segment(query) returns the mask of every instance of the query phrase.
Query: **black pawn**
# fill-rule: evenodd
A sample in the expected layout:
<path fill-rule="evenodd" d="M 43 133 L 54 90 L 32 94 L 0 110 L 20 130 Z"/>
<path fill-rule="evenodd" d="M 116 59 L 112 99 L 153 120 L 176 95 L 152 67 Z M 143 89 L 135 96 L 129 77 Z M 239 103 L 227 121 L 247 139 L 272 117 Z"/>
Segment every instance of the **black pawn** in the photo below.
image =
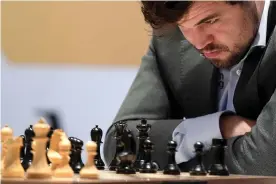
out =
<path fill-rule="evenodd" d="M 157 165 L 152 161 L 152 154 L 154 146 L 154 144 L 149 140 L 151 139 L 146 139 L 148 140 L 145 140 L 144 144 L 145 158 L 144 162 L 141 167 L 140 172 L 141 173 L 156 173 L 158 169 Z"/>
<path fill-rule="evenodd" d="M 101 138 L 102 140 L 102 134 L 103 134 L 101 129 L 100 129 L 97 124 L 91 131 L 90 133 L 91 137 L 91 140 L 95 142 L 97 145 L 97 154 L 94 158 L 94 160 L 95 166 L 96 166 L 98 170 L 103 170 L 105 167 L 105 165 L 101 157 L 100 147 L 102 143 Z"/>
<path fill-rule="evenodd" d="M 224 161 L 225 153 L 225 149 L 227 146 L 227 141 L 224 139 L 213 139 L 212 142 L 211 152 L 213 159 L 213 161 L 208 171 L 209 175 L 227 176 L 229 175 L 229 172 L 226 166 Z"/>
<path fill-rule="evenodd" d="M 177 164 L 175 160 L 175 155 L 177 144 L 175 141 L 169 141 L 167 147 L 168 159 L 168 163 L 166 167 L 165 167 L 163 172 L 164 174 L 173 175 L 180 175 L 180 169 Z"/>
<path fill-rule="evenodd" d="M 133 150 L 132 145 L 133 145 L 136 143 L 132 141 L 134 140 L 132 133 L 130 131 L 126 129 L 126 136 L 123 136 L 121 140 L 124 146 L 124 150 L 118 154 L 117 158 L 118 162 L 118 165 L 116 171 L 117 174 L 135 174 L 136 172 L 135 168 L 134 168 L 133 164 L 135 161 L 136 156 L 134 151 Z"/>
<path fill-rule="evenodd" d="M 112 161 L 111 162 L 109 166 L 109 170 L 114 171 L 115 171 L 118 165 L 118 159 L 117 161 L 118 154 L 122 152 L 124 147 L 124 146 L 121 140 L 124 133 L 126 127 L 126 123 L 119 121 L 121 122 L 119 122 L 115 124 L 114 123 L 115 128 L 115 132 L 113 133 L 115 133 L 114 138 L 116 141 L 116 147 L 115 154 Z"/>
<path fill-rule="evenodd" d="M 84 164 L 81 158 L 81 154 L 83 145 L 83 141 L 75 137 L 70 137 L 68 138 L 71 143 L 71 148 L 70 159 L 69 164 L 72 169 L 74 172 L 75 173 L 79 173 L 80 171 L 84 166 Z"/>
<path fill-rule="evenodd" d="M 25 131 L 25 155 L 23 160 L 22 165 L 25 171 L 27 170 L 32 163 L 33 158 L 32 149 L 32 144 L 33 138 L 35 135 L 35 133 L 34 133 L 32 125 L 30 125 Z"/>
<path fill-rule="evenodd" d="M 22 136 L 23 144 L 23 145 L 20 150 L 20 161 L 22 165 L 24 159 L 25 153 L 25 136 L 24 135 L 20 135 L 21 138 Z"/>
<path fill-rule="evenodd" d="M 151 125 L 149 124 L 147 124 L 147 120 L 143 119 L 142 118 L 140 125 L 139 123 L 136 127 L 138 131 L 138 137 L 137 137 L 139 141 L 139 145 L 138 152 L 136 160 L 134 164 L 134 168 L 135 167 L 138 172 L 145 159 L 145 154 L 143 146 L 146 139 L 149 137 L 148 132 L 150 131 L 151 127 Z"/>
<path fill-rule="evenodd" d="M 190 174 L 191 175 L 198 175 L 203 176 L 207 175 L 207 173 L 203 164 L 203 158 L 202 160 L 203 150 L 204 146 L 203 143 L 199 142 L 196 142 L 194 145 L 194 147 L 196 155 L 196 159 L 197 163 L 194 168 L 191 169 Z"/>

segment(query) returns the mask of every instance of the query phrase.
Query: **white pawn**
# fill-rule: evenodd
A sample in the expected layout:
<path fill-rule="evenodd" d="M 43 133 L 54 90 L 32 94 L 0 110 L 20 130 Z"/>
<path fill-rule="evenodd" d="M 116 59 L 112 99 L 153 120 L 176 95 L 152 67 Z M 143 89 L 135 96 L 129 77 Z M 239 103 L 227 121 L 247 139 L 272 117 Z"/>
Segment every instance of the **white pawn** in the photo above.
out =
<path fill-rule="evenodd" d="M 61 157 L 60 163 L 59 163 L 57 167 L 54 171 L 53 175 L 57 178 L 66 178 L 73 177 L 74 173 L 70 165 L 69 166 L 70 156 L 71 144 L 69 140 L 66 138 L 64 138 L 60 141 L 59 146 L 59 153 Z"/>
<path fill-rule="evenodd" d="M 96 143 L 92 141 L 88 141 L 86 145 L 87 157 L 87 161 L 84 167 L 81 169 L 80 174 L 80 178 L 83 178 L 94 179 L 98 178 L 99 174 L 99 172 L 94 163 L 94 158 L 96 155 L 97 145 Z"/>
<path fill-rule="evenodd" d="M 5 142 L 9 139 L 11 139 L 13 136 L 13 130 L 7 125 L 5 125 L 1 130 L 1 170 L 0 172 L 2 172 L 4 167 L 4 162 L 7 151 L 7 147 Z"/>

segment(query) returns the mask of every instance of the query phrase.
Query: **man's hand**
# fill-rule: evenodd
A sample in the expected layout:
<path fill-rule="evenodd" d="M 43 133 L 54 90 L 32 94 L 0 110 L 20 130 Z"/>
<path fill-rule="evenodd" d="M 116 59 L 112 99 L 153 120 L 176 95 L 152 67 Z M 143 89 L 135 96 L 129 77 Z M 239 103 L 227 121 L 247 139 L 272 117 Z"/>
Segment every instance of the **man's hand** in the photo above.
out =
<path fill-rule="evenodd" d="M 232 115 L 222 115 L 220 119 L 220 127 L 221 133 L 223 138 L 227 139 L 233 137 L 241 135 L 243 135 L 248 132 L 250 132 L 252 127 L 256 124 L 256 121 L 247 119 L 240 116 Z"/>

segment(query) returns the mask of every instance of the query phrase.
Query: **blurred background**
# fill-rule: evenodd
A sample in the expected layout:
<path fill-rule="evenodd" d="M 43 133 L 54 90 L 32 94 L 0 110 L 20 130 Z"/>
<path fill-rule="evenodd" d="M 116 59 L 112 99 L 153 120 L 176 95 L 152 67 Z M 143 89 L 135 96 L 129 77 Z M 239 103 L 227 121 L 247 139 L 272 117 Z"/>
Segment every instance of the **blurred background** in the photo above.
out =
<path fill-rule="evenodd" d="M 42 2 L 38 1 L 1 1 L 1 8 L 1 125 L 8 124 L 13 130 L 16 136 L 22 135 L 29 125 L 35 124 L 42 115 L 52 124 L 57 124 L 70 136 L 74 136 L 86 141 L 91 140 L 89 131 L 97 125 L 103 130 L 104 135 L 111 124 L 136 74 L 142 57 L 146 52 L 150 37 L 150 29 L 144 22 L 140 7 L 140 3 L 136 1 L 63 1 L 59 2 L 55 1 Z M 86 160 L 84 151 L 82 159 Z"/>

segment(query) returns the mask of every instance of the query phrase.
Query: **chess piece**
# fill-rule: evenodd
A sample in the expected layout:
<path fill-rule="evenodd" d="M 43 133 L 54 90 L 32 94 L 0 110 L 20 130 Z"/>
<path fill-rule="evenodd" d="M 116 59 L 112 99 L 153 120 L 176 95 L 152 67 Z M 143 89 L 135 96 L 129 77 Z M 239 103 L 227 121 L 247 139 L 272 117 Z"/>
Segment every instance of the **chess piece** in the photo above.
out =
<path fill-rule="evenodd" d="M 53 133 L 50 140 L 50 144 L 49 148 L 47 152 L 47 156 L 49 160 L 51 163 L 51 169 L 54 173 L 54 171 L 58 166 L 61 163 L 62 157 L 59 153 L 59 143 L 63 140 L 61 139 L 67 138 L 63 130 L 61 129 L 55 129 L 53 132 Z"/>
<path fill-rule="evenodd" d="M 50 164 L 51 163 L 48 157 L 48 152 L 50 145 L 50 140 L 54 130 L 53 127 L 50 127 L 50 130 L 47 136 L 48 138 L 48 140 L 46 146 L 46 153 L 47 163 Z"/>
<path fill-rule="evenodd" d="M 46 145 L 48 140 L 47 135 L 49 131 L 50 127 L 49 126 L 46 122 L 45 119 L 41 118 L 33 127 L 34 133 L 35 131 L 35 136 L 33 139 L 32 147 L 33 151 L 33 158 L 32 165 L 28 168 L 26 172 L 27 174 L 27 178 L 40 178 L 42 179 L 47 178 L 51 178 L 52 174 L 52 172 L 49 166 L 48 165 L 46 157 Z"/>
<path fill-rule="evenodd" d="M 203 176 L 207 175 L 207 173 L 204 166 L 202 160 L 203 162 L 202 158 L 204 145 L 202 144 L 204 143 L 198 142 L 197 141 L 194 145 L 194 147 L 196 155 L 196 159 L 197 163 L 194 168 L 191 169 L 190 174 L 191 175 L 198 175 Z"/>
<path fill-rule="evenodd" d="M 25 153 L 24 158 L 22 164 L 23 167 L 25 171 L 27 170 L 32 163 L 33 157 L 32 150 L 32 146 L 33 138 L 35 135 L 34 131 L 33 130 L 33 126 L 31 125 L 25 130 L 24 134 L 25 132 L 25 146 L 24 144 L 25 149 Z"/>
<path fill-rule="evenodd" d="M 94 158 L 96 154 L 97 145 L 96 143 L 92 141 L 88 141 L 86 145 L 87 157 L 87 161 L 84 167 L 81 169 L 80 174 L 80 178 L 84 178 L 93 179 L 98 178 L 99 174 L 99 172 L 97 168 L 94 163 Z"/>
<path fill-rule="evenodd" d="M 70 158 L 69 156 L 71 148 L 71 144 L 69 140 L 65 138 L 59 142 L 59 154 L 60 154 L 62 158 L 58 166 L 54 171 L 53 173 L 54 177 L 59 178 L 68 178 L 73 177 L 74 173 L 74 172 L 70 166 L 69 163 Z"/>
<path fill-rule="evenodd" d="M 172 175 L 180 175 L 180 170 L 175 160 L 175 155 L 177 144 L 175 141 L 169 141 L 167 145 L 168 160 L 168 164 L 167 165 L 164 169 L 163 173 L 165 174 Z"/>
<path fill-rule="evenodd" d="M 81 155 L 83 143 L 83 141 L 75 137 L 70 137 L 68 138 L 71 143 L 71 149 L 70 160 L 69 164 L 75 173 L 79 173 L 81 169 L 82 169 L 84 165 L 82 161 Z"/>
<path fill-rule="evenodd" d="M 1 170 L 0 172 L 2 172 L 5 164 L 4 162 L 5 158 L 7 152 L 6 141 L 12 138 L 13 136 L 13 130 L 7 125 L 5 125 L 1 130 Z"/>
<path fill-rule="evenodd" d="M 22 136 L 22 146 L 20 150 L 20 161 L 22 165 L 25 155 L 25 136 L 24 135 L 20 135 L 21 138 Z"/>
<path fill-rule="evenodd" d="M 114 138 L 116 141 L 116 148 L 114 157 L 109 166 L 109 170 L 114 171 L 115 171 L 118 165 L 117 160 L 117 158 L 118 154 L 122 152 L 123 150 L 123 146 L 124 146 L 121 140 L 125 130 L 126 125 L 127 124 L 123 122 L 119 122 L 114 124 L 115 128 L 115 133 Z"/>
<path fill-rule="evenodd" d="M 11 138 L 6 141 L 7 151 L 8 154 L 5 156 L 4 167 L 2 173 L 2 177 L 5 178 L 24 178 L 25 174 L 25 172 L 21 164 L 20 159 L 20 150 L 23 145 L 23 142 L 22 137 L 17 137 L 15 138 Z"/>
<path fill-rule="evenodd" d="M 91 131 L 90 133 L 91 137 L 91 139 L 94 143 L 95 141 L 97 145 L 97 154 L 94 158 L 95 166 L 96 164 L 97 169 L 102 170 L 105 168 L 105 165 L 101 157 L 100 146 L 102 142 L 101 140 L 102 138 L 102 131 L 98 126 L 97 124 Z"/>
<path fill-rule="evenodd" d="M 213 139 L 212 142 L 211 153 L 214 160 L 210 167 L 208 171 L 209 175 L 227 176 L 229 175 L 229 172 L 226 165 L 225 164 L 224 159 L 225 153 L 225 149 L 227 145 L 227 143 L 225 139 Z"/>
<path fill-rule="evenodd" d="M 154 146 L 154 145 L 149 138 L 146 141 L 145 139 L 144 146 L 145 156 L 145 160 L 141 167 L 140 172 L 141 173 L 156 173 L 158 169 L 157 165 L 153 163 L 152 158 L 152 154 Z"/>
<path fill-rule="evenodd" d="M 148 132 L 150 131 L 151 127 L 151 125 L 149 124 L 147 124 L 147 120 L 143 119 L 142 118 L 140 125 L 139 123 L 136 127 L 139 133 L 138 134 L 139 146 L 138 150 L 138 154 L 136 160 L 134 164 L 134 168 L 135 167 L 138 172 L 145 159 L 145 154 L 143 146 L 146 139 L 149 137 Z"/>
<path fill-rule="evenodd" d="M 133 164 L 135 161 L 136 156 L 134 151 L 132 149 L 132 145 L 136 143 L 131 140 L 133 140 L 133 136 L 131 132 L 132 131 L 126 130 L 126 136 L 123 136 L 121 140 L 124 147 L 122 152 L 119 153 L 117 157 L 118 163 L 118 165 L 116 171 L 117 174 L 135 174 L 136 172 L 135 168 L 134 168 Z M 126 123 L 125 126 L 126 128 Z"/>

